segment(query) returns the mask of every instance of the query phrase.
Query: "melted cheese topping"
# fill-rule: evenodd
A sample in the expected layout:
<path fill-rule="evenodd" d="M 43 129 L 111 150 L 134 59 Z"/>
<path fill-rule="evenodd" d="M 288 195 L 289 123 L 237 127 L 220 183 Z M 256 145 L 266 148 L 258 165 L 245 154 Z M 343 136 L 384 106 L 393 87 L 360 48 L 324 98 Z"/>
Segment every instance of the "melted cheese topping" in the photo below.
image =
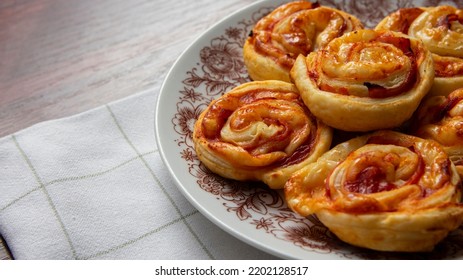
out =
<path fill-rule="evenodd" d="M 362 30 L 347 34 L 330 42 L 324 50 L 311 54 L 312 62 L 310 66 L 312 78 L 322 90 L 361 97 L 369 97 L 378 98 L 394 96 L 405 92 L 415 85 L 417 77 L 417 68 L 424 50 L 418 42 L 398 33 L 388 32 L 378 32 L 370 30 Z"/>
<path fill-rule="evenodd" d="M 414 211 L 431 207 L 438 207 L 442 204 L 459 201 L 461 194 L 458 186 L 460 179 L 444 150 L 437 143 L 412 136 L 390 131 L 381 131 L 376 133 L 356 138 L 338 145 L 324 155 L 315 163 L 308 166 L 303 170 L 293 175 L 286 185 L 285 190 L 290 206 L 296 211 L 305 215 L 325 209 L 348 213 L 364 214 L 386 212 Z"/>
<path fill-rule="evenodd" d="M 418 38 L 423 41 L 427 48 L 433 53 L 443 56 L 450 56 L 463 58 L 463 10 L 458 9 L 450 6 L 440 6 L 424 11 L 411 25 L 409 31 L 409 35 Z"/>
<path fill-rule="evenodd" d="M 331 142 L 331 129 L 317 121 L 307 109 L 301 100 L 296 87 L 292 84 L 279 81 L 261 81 L 242 84 L 209 104 L 208 108 L 202 113 L 195 124 L 193 139 L 198 156 L 203 163 L 214 172 L 224 177 L 239 180 L 262 180 L 273 188 L 281 188 L 287 179 L 301 164 L 315 160 L 319 155 L 328 149 Z"/>
<path fill-rule="evenodd" d="M 355 17 L 337 9 L 321 6 L 303 1 L 295 1 L 281 6 L 263 18 L 257 23 L 249 40 L 255 48 L 257 52 L 274 60 L 281 66 L 289 70 L 292 66 L 296 57 L 300 54 L 305 55 L 313 51 L 324 47 L 332 40 L 348 32 L 363 28 L 361 22 Z"/>

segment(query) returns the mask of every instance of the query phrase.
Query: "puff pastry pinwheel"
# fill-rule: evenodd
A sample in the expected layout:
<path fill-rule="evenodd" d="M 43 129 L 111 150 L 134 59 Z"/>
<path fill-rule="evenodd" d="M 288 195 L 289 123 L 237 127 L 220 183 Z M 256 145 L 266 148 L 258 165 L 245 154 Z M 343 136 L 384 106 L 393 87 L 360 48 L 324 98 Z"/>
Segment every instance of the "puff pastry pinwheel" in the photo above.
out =
<path fill-rule="evenodd" d="M 271 188 L 277 189 L 282 187 L 291 174 L 307 163 L 314 161 L 322 154 L 329 149 L 332 138 L 332 129 L 319 121 L 312 115 L 302 101 L 296 87 L 292 84 L 281 81 L 256 81 L 242 84 L 210 103 L 208 107 L 199 117 L 194 126 L 193 139 L 198 157 L 212 172 L 227 178 L 238 180 L 261 180 Z"/>
<path fill-rule="evenodd" d="M 412 37 L 420 39 L 431 52 L 434 60 L 435 76 L 434 84 L 430 91 L 430 95 L 446 95 L 456 89 L 463 87 L 463 10 L 448 6 L 436 6 L 438 7 L 408 8 L 400 9 L 384 18 L 375 28 L 377 30 L 385 29 L 402 32 Z"/>
<path fill-rule="evenodd" d="M 428 139 L 433 139 L 441 144 L 455 165 L 460 175 L 463 176 L 463 88 L 451 92 L 448 96 L 431 96 L 425 99 L 417 110 L 412 129 L 414 135 Z"/>
<path fill-rule="evenodd" d="M 393 128 L 399 126 L 411 117 L 422 99 L 428 92 L 433 82 L 434 75 L 433 64 L 431 54 L 420 41 L 398 32 L 368 30 L 364 29 L 348 33 L 331 41 L 324 49 L 311 53 L 306 57 L 299 55 L 291 71 L 291 76 L 300 92 L 304 102 L 315 116 L 328 125 L 341 130 L 350 131 L 366 131 Z"/>
<path fill-rule="evenodd" d="M 415 252 L 432 250 L 436 244 L 446 237 L 449 232 L 459 227 L 463 221 L 463 204 L 461 204 L 461 182 L 454 166 L 440 145 L 434 141 L 392 131 L 384 130 L 355 138 L 337 145 L 313 163 L 294 173 L 285 186 L 285 196 L 289 206 L 296 212 L 305 216 L 315 214 L 321 222 L 342 240 L 353 245 L 383 251 Z"/>
<path fill-rule="evenodd" d="M 363 28 L 362 23 L 354 16 L 339 10 L 304 1 L 295 1 L 279 6 L 269 14 L 258 21 L 245 43 L 243 50 L 244 61 L 250 76 L 253 80 L 280 80 L 290 82 L 289 72 L 296 58 L 300 54 L 306 55 L 312 51 L 323 47 L 331 40 L 347 32 Z"/>

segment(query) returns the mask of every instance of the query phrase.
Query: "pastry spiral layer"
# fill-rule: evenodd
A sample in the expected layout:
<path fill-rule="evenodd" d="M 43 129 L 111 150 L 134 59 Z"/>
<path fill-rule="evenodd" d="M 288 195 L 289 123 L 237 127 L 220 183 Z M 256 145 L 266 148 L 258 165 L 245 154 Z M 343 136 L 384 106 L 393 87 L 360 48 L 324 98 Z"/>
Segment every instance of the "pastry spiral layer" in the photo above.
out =
<path fill-rule="evenodd" d="M 463 176 L 463 88 L 451 92 L 448 96 L 431 96 L 423 101 L 416 113 L 415 122 L 413 126 L 415 130 L 414 134 L 420 137 L 428 139 L 433 139 L 441 144 L 455 165 L 460 175 Z"/>
<path fill-rule="evenodd" d="M 303 165 L 316 160 L 319 156 L 329 149 L 332 137 L 332 130 L 314 117 L 303 103 L 296 87 L 292 84 L 280 81 L 257 81 L 243 84 L 235 88 L 218 99 L 211 102 L 208 107 L 200 116 L 196 122 L 194 128 L 193 139 L 198 157 L 211 171 L 227 178 L 239 180 L 258 180 L 262 181 L 272 188 L 282 188 L 291 174 Z"/>
<path fill-rule="evenodd" d="M 314 163 L 308 165 L 293 175 L 285 185 L 285 195 L 289 206 L 296 212 L 304 216 L 315 214 L 333 233 L 346 242 L 357 246 L 384 251 L 428 251 L 455 229 L 463 222 L 463 204 L 461 204 L 461 189 L 460 178 L 454 166 L 440 145 L 436 142 L 392 131 L 379 131 L 372 134 L 361 136 L 339 144 L 326 153 Z"/>
<path fill-rule="evenodd" d="M 430 95 L 446 95 L 456 89 L 463 87 L 463 10 L 448 6 L 437 6 L 439 7 L 416 8 L 403 8 L 387 16 L 376 26 L 375 30 L 389 30 L 402 32 L 418 39 L 422 40 L 426 47 L 431 51 L 435 65 L 435 79 L 434 84 L 430 91 Z"/>
<path fill-rule="evenodd" d="M 311 53 L 306 57 L 299 55 L 291 71 L 291 75 L 305 103 L 314 115 L 328 125 L 338 129 L 349 131 L 365 131 L 392 128 L 398 126 L 411 117 L 422 99 L 428 92 L 432 84 L 434 76 L 433 63 L 431 54 L 419 40 L 411 38 L 401 33 L 388 31 L 359 30 L 344 35 L 331 41 L 324 49 Z"/>
<path fill-rule="evenodd" d="M 347 32 L 363 28 L 361 22 L 354 16 L 339 10 L 304 1 L 296 1 L 280 6 L 257 22 L 245 44 L 243 49 L 244 61 L 250 76 L 253 80 L 280 80 L 290 82 L 289 72 L 294 63 L 296 57 L 300 54 L 306 55 L 312 51 L 316 50 L 323 47 L 333 39 L 338 37 Z"/>

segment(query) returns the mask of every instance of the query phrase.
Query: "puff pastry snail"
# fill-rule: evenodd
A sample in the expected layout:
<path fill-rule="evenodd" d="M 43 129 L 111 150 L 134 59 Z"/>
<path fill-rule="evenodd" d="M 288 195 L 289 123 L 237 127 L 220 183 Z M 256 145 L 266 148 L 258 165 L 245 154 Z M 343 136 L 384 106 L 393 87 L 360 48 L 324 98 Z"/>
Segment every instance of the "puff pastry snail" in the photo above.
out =
<path fill-rule="evenodd" d="M 324 49 L 311 53 L 306 57 L 299 55 L 291 71 L 291 76 L 300 92 L 304 102 L 315 116 L 328 125 L 341 130 L 352 131 L 367 131 L 397 127 L 410 118 L 432 85 L 434 74 L 433 61 L 430 53 L 420 41 L 398 32 L 387 31 L 359 30 L 344 35 L 331 41 Z"/>
<path fill-rule="evenodd" d="M 289 72 L 294 63 L 296 57 L 300 54 L 307 54 L 312 51 L 323 47 L 331 40 L 347 32 L 363 28 L 362 23 L 354 16 L 339 10 L 304 1 L 294 1 L 278 7 L 269 14 L 258 21 L 245 43 L 243 50 L 244 61 L 250 76 L 253 80 L 280 80 L 290 82 Z"/>
<path fill-rule="evenodd" d="M 293 84 L 280 81 L 257 81 L 243 84 L 233 89 L 216 100 L 212 101 L 207 108 L 199 117 L 194 126 L 193 140 L 198 157 L 212 172 L 227 178 L 238 180 L 261 180 L 271 188 L 277 189 L 282 187 L 291 174 L 306 164 L 314 161 L 322 154 L 329 149 L 332 138 L 332 129 L 319 121 L 311 114 L 301 100 L 297 89 Z"/>
<path fill-rule="evenodd" d="M 439 7 L 413 8 L 403 8 L 387 16 L 376 26 L 376 30 L 388 29 L 389 30 L 402 32 L 412 37 L 422 40 L 427 48 L 431 51 L 435 65 L 435 79 L 434 84 L 430 91 L 430 95 L 446 95 L 456 89 L 463 87 L 463 10 L 448 6 L 437 6 Z"/>
<path fill-rule="evenodd" d="M 335 234 L 342 240 L 353 245 L 383 251 L 417 252 L 430 250 L 463 222 L 463 205 L 461 201 L 461 182 L 454 166 L 439 144 L 434 141 L 426 140 L 413 136 L 391 131 L 379 131 L 372 134 L 361 136 L 339 144 L 326 153 L 314 163 L 308 165 L 293 175 L 285 185 L 285 195 L 289 206 L 296 212 L 305 216 L 313 214 Z"/>
<path fill-rule="evenodd" d="M 463 177 L 463 88 L 451 92 L 448 96 L 431 96 L 425 99 L 417 110 L 413 127 L 414 131 L 413 134 L 423 138 L 435 140 L 441 144 L 454 164 L 455 164 L 459 174 Z"/>

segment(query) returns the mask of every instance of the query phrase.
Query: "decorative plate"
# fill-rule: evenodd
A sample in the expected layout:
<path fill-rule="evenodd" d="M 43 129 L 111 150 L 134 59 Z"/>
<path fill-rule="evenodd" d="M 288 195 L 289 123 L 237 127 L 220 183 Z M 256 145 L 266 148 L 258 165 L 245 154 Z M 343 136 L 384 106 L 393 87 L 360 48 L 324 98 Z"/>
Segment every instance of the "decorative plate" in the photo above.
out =
<path fill-rule="evenodd" d="M 228 180 L 209 172 L 200 162 L 195 153 L 192 141 L 193 126 L 200 113 L 207 107 L 211 100 L 220 96 L 234 87 L 250 80 L 243 62 L 242 49 L 245 40 L 256 21 L 284 2 L 260 1 L 234 13 L 220 22 L 201 35 L 196 41 L 185 50 L 170 70 L 163 84 L 156 106 L 156 136 L 163 160 L 180 190 L 197 209 L 214 223 L 226 231 L 245 242 L 278 257 L 292 259 L 446 259 L 463 258 L 463 226 L 453 232 L 430 253 L 411 254 L 391 253 L 383 253 L 354 247 L 346 244 L 336 238 L 329 230 L 314 217 L 302 217 L 294 213 L 287 207 L 281 192 L 272 190 L 260 183 L 245 183 Z M 357 16 L 367 28 L 372 28 L 386 15 L 402 7 L 443 5 L 440 1 L 430 0 L 410 0 L 388 1 L 362 0 L 358 1 L 342 0 L 323 0 L 320 4 L 337 8 Z M 445 1 L 449 3 L 455 5 L 452 1 Z"/>

